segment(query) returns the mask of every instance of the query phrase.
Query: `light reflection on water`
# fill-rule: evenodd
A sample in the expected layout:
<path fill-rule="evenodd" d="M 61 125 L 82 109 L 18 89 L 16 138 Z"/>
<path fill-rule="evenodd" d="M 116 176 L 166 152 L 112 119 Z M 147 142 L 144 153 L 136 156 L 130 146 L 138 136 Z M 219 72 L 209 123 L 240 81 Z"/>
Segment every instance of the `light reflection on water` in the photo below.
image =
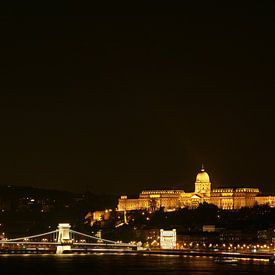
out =
<path fill-rule="evenodd" d="M 0 255 L 0 274 L 32 274 L 36 275 L 43 274 L 121 274 L 146 274 L 150 273 L 157 274 L 194 274 L 198 275 L 202 274 L 206 275 L 211 274 L 263 274 L 275 274 L 275 265 L 271 265 L 267 260 L 241 260 L 239 264 L 233 265 L 228 265 L 215 263 L 212 257 L 170 255 L 131 255 L 115 254 L 113 255 L 101 253 L 87 255 L 84 254 L 76 255 Z"/>

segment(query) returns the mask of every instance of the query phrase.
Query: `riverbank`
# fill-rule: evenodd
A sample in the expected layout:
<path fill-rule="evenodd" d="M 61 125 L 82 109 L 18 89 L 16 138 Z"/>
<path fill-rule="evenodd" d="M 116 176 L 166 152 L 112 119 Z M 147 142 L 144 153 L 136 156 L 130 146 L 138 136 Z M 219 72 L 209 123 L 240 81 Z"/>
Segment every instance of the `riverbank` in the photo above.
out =
<path fill-rule="evenodd" d="M 113 249 L 93 249 L 85 250 L 73 249 L 69 251 L 64 251 L 64 254 L 75 254 L 82 253 L 80 254 L 87 253 L 89 254 L 94 253 L 119 253 L 126 254 L 155 255 L 171 255 L 194 256 L 200 256 L 223 257 L 232 257 L 236 258 L 257 259 L 264 259 L 269 260 L 275 253 L 244 253 L 234 252 L 212 251 L 206 251 L 184 250 L 166 250 L 162 249 L 146 250 L 139 250 L 135 251 L 131 250 Z"/>
<path fill-rule="evenodd" d="M 166 250 L 162 249 L 146 250 L 136 250 L 114 249 L 95 248 L 93 249 L 77 249 L 65 250 L 62 254 L 94 254 L 98 253 L 111 254 L 119 254 L 148 255 L 171 255 L 194 256 L 229 257 L 236 258 L 253 259 L 262 259 L 269 260 L 275 253 L 259 253 L 237 252 L 213 251 L 207 251 L 185 250 Z M 55 254 L 55 251 L 51 250 L 33 249 L 10 249 L 8 250 L 0 250 L 0 254 L 4 255 L 7 254 Z"/>
<path fill-rule="evenodd" d="M 185 250 L 162 250 L 160 249 L 158 250 L 140 251 L 140 253 L 153 254 L 172 255 L 176 255 L 197 256 L 204 256 L 221 257 L 225 257 L 244 258 L 248 258 L 254 259 L 252 258 L 259 259 L 269 259 L 273 256 L 275 252 L 273 253 L 254 253 L 238 252 L 234 252 L 214 251 L 205 251 Z"/>

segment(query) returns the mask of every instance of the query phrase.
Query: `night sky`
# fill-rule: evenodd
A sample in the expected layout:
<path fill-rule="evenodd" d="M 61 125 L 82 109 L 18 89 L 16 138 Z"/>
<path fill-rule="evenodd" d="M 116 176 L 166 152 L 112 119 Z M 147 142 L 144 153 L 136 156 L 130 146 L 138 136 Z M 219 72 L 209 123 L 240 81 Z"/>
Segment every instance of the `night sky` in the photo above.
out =
<path fill-rule="evenodd" d="M 95 193 L 135 194 L 144 189 L 155 188 L 179 188 L 193 192 L 195 177 L 203 162 L 210 175 L 213 187 L 228 186 L 260 187 L 263 192 L 275 192 L 275 56 L 274 33 L 275 27 L 274 6 L 257 5 L 249 7 L 207 7 L 203 10 L 192 7 L 180 10 L 176 7 L 162 7 L 161 11 L 149 12 L 137 15 L 97 15 L 95 11 L 90 15 L 66 15 L 16 16 L 8 15 L 0 17 L 1 52 L 0 67 L 0 184 L 23 185 L 83 192 L 88 190 Z"/>

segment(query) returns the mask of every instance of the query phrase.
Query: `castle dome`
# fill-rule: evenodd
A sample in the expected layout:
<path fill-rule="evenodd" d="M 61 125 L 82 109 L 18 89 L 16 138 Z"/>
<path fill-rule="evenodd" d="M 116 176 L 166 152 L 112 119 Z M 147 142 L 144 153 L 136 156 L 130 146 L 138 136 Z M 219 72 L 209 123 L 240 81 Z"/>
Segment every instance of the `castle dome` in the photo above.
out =
<path fill-rule="evenodd" d="M 203 166 L 202 168 L 199 173 L 198 173 L 196 178 L 196 182 L 201 183 L 210 183 L 210 178 L 208 174 L 204 169 Z"/>

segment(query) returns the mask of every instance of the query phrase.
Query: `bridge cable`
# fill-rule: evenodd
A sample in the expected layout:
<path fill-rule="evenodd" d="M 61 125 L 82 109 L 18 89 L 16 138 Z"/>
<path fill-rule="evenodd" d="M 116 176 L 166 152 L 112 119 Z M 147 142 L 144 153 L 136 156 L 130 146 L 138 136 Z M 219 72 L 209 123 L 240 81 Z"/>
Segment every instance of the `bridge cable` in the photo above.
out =
<path fill-rule="evenodd" d="M 17 238 L 13 239 L 5 240 L 5 242 L 14 241 L 23 240 L 21 239 L 25 240 L 23 239 L 28 239 L 40 237 L 51 234 L 59 232 L 57 231 L 59 230 L 54 230 L 52 231 L 40 234 L 30 236 Z M 0 243 L 2 242 L 1 240 Z"/>

